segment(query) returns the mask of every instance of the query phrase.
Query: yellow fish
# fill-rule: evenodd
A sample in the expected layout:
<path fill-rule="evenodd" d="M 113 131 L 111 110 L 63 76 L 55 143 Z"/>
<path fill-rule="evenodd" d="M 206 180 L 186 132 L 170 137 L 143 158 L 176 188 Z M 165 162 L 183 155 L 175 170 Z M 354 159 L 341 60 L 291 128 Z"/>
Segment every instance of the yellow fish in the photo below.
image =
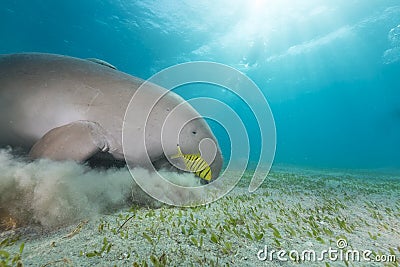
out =
<path fill-rule="evenodd" d="M 174 159 L 178 158 L 182 158 L 185 164 L 187 172 L 188 171 L 193 172 L 199 177 L 207 181 L 210 181 L 212 177 L 212 173 L 209 164 L 202 158 L 200 154 L 183 154 L 181 150 L 179 145 L 177 145 L 178 153 L 170 158 Z"/>

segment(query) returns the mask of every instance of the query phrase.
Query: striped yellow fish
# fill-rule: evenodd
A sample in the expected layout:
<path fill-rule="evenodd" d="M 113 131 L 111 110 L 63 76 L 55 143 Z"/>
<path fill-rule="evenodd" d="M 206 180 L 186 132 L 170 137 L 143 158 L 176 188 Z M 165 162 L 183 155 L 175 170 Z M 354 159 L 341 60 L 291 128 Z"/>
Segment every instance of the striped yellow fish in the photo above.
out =
<path fill-rule="evenodd" d="M 177 145 L 178 153 L 170 158 L 174 159 L 178 158 L 182 158 L 185 164 L 187 172 L 188 171 L 193 172 L 199 177 L 207 181 L 211 181 L 212 175 L 211 169 L 208 163 L 202 158 L 200 154 L 183 154 L 181 150 L 179 145 Z"/>

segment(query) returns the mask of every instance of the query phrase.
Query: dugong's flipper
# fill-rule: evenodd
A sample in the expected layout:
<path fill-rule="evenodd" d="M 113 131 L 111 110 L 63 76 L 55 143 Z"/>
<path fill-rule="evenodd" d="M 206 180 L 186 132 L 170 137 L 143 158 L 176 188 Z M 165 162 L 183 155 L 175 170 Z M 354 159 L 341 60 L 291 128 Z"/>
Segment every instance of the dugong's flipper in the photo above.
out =
<path fill-rule="evenodd" d="M 80 162 L 85 161 L 99 151 L 108 151 L 108 145 L 105 130 L 97 123 L 89 121 L 78 121 L 59 127 L 55 128 L 49 131 L 39 140 L 35 144 L 32 148 L 29 154 L 32 159 L 41 158 L 46 158 L 54 160 L 72 160 Z"/>

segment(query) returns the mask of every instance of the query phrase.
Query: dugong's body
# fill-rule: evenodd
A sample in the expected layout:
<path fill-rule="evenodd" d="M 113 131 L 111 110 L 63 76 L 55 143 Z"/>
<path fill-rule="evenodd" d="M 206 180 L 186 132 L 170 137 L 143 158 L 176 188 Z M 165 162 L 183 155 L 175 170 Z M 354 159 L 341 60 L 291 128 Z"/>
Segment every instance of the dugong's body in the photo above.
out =
<path fill-rule="evenodd" d="M 145 158 L 147 154 L 152 162 L 159 161 L 166 157 L 168 153 L 174 154 L 178 142 L 184 153 L 199 153 L 199 142 L 205 138 L 216 139 L 203 119 L 190 120 L 200 115 L 189 105 L 184 103 L 182 111 L 176 113 L 171 127 L 179 128 L 178 136 L 167 136 L 163 139 L 160 135 L 162 125 L 173 108 L 183 103 L 183 99 L 170 91 L 155 104 L 153 96 L 165 93 L 166 89 L 156 86 L 149 86 L 134 102 L 138 111 L 152 109 L 152 113 L 148 118 L 147 125 L 143 125 L 145 112 L 140 112 L 127 123 L 132 130 L 129 136 L 129 148 L 124 150 L 122 146 L 122 128 L 124 124 L 124 118 L 129 102 L 143 81 L 105 65 L 87 60 L 58 55 L 30 53 L 27 54 L 0 55 L 0 146 L 22 147 L 29 150 L 32 158 L 48 158 L 56 160 L 69 160 L 84 161 L 101 151 L 111 154 L 115 159 L 122 160 L 126 159 L 139 166 L 145 164 Z M 217 177 L 221 169 L 222 161 L 220 150 L 217 146 L 217 153 L 210 166 L 213 172 L 213 178 Z M 143 135 L 149 141 L 143 147 Z"/>

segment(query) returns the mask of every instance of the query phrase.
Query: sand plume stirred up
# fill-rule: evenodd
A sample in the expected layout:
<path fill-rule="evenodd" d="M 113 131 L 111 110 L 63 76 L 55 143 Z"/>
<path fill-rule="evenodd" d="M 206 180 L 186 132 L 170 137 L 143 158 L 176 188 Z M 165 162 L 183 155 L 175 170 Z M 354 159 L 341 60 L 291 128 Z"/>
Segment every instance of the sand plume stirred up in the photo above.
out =
<path fill-rule="evenodd" d="M 161 204 L 143 192 L 139 186 L 135 184 L 127 168 L 102 170 L 92 169 L 90 167 L 72 162 L 57 162 L 46 160 L 40 160 L 32 162 L 28 162 L 13 156 L 9 150 L 0 150 L 0 214 L 3 224 L 15 222 L 19 225 L 38 223 L 46 227 L 53 227 L 70 224 L 79 220 L 110 212 L 122 207 L 126 207 L 133 202 L 148 206 L 160 206 Z M 198 179 L 193 174 L 187 173 L 180 174 L 171 172 L 163 171 L 162 174 L 168 177 L 171 181 L 188 186 L 198 185 Z M 139 175 L 146 177 L 146 181 L 157 190 L 163 190 L 155 185 L 152 178 L 154 174 L 146 170 L 137 168 L 133 170 L 134 175 Z M 176 192 L 175 197 L 184 197 L 183 193 Z M 9 228 L 14 225 L 10 225 L 2 228 Z"/>

